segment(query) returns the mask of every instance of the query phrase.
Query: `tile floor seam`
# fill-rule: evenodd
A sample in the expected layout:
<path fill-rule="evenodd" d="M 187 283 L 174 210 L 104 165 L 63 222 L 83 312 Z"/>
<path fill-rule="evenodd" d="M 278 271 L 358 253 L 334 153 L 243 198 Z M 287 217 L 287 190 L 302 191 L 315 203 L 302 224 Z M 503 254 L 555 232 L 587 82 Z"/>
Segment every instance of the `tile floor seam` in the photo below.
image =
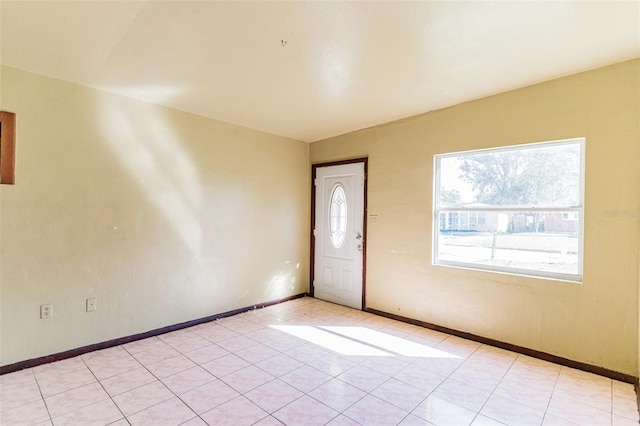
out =
<path fill-rule="evenodd" d="M 438 396 L 433 394 L 449 379 L 456 381 L 458 381 L 456 379 L 452 378 L 451 377 L 452 373 L 448 376 L 446 376 L 446 378 L 438 384 L 438 386 L 431 391 L 418 405 L 418 406 L 428 399 L 431 395 L 432 396 L 443 399 L 451 403 L 459 406 L 468 409 L 470 408 L 464 407 L 456 402 L 449 399 L 443 396 Z M 476 413 L 476 414 L 470 423 L 471 425 L 480 414 L 482 407 L 477 411 L 469 409 L 474 412 Z M 466 387 L 474 387 L 472 386 L 462 382 L 459 383 L 463 383 Z M 485 402 L 486 403 L 487 402 L 491 395 L 490 394 Z M 459 364 L 462 365 L 463 363 Z M 458 367 L 457 366 L 456 371 Z"/>
<path fill-rule="evenodd" d="M 343 412 L 339 413 L 333 418 L 328 422 L 324 423 L 325 426 L 337 418 L 341 415 L 345 417 L 359 425 L 363 425 L 362 424 L 345 413 L 348 410 L 343 410 Z"/>
<path fill-rule="evenodd" d="M 38 390 L 42 399 L 42 401 L 44 405 L 47 412 L 48 418 L 49 416 L 49 420 L 53 425 L 53 418 L 51 414 L 50 410 L 43 393 L 39 383 L 38 379 L 33 370 L 32 371 L 33 378 L 38 386 Z"/>
<path fill-rule="evenodd" d="M 107 391 L 101 381 L 97 378 L 93 372 L 89 367 L 85 359 L 81 357 L 82 362 L 86 365 L 89 370 L 103 390 L 107 396 L 108 398 L 120 413 L 122 416 L 122 418 L 126 420 L 126 417 L 119 406 L 118 405 Z M 119 419 L 115 421 L 119 421 L 121 419 Z M 114 377 L 116 376 L 111 376 Z M 53 418 L 52 421 L 53 423 Z M 127 421 L 129 424 L 128 420 Z M 116 422 L 111 422 L 114 423 Z"/>
<path fill-rule="evenodd" d="M 289 406 L 295 402 L 296 401 L 306 396 L 310 397 L 314 399 L 320 403 L 328 407 L 328 408 L 332 408 L 330 407 L 329 407 L 321 401 L 319 401 L 311 396 L 305 393 L 301 393 L 303 394 L 297 397 L 293 400 L 289 402 L 281 407 L 273 411 L 275 412 L 268 414 L 271 416 L 276 412 L 283 409 L 288 406 Z"/>
<path fill-rule="evenodd" d="M 504 423 L 497 419 L 487 414 L 481 414 L 482 411 L 491 398 L 494 394 L 499 385 L 502 381 L 508 372 L 511 368 L 513 364 L 518 357 L 516 356 L 505 373 L 502 376 L 496 385 L 494 386 L 486 400 L 482 405 L 477 411 L 473 419 L 470 424 L 471 424 L 481 415 L 492 419 L 501 423 Z M 468 360 L 484 345 L 481 344 L 478 348 L 463 361 L 458 368 L 459 368 Z M 454 373 L 452 372 L 449 378 Z"/>
<path fill-rule="evenodd" d="M 392 405 L 397 408 L 402 409 L 400 410 L 404 411 L 408 413 L 399 421 L 395 424 L 398 425 L 407 417 L 412 413 L 413 409 L 411 410 L 407 410 L 403 408 L 396 405 L 389 401 L 385 401 L 381 398 L 376 396 L 371 393 L 370 393 L 361 398 L 362 399 L 366 397 L 366 396 L 370 396 L 381 400 L 388 403 L 388 404 Z M 421 403 L 429 396 L 427 396 L 419 403 Z M 346 411 L 348 410 L 344 410 L 342 411 Z M 389 381 L 391 378 L 390 376 Z M 356 421 L 355 419 L 352 420 Z"/>
<path fill-rule="evenodd" d="M 610 408 L 611 418 L 611 422 L 613 425 L 614 406 L 613 402 L 614 398 L 613 385 L 613 381 L 611 381 L 610 386 L 610 396 L 611 394 L 610 401 Z"/>
<path fill-rule="evenodd" d="M 344 411 L 345 412 L 350 408 L 370 394 L 365 392 L 365 394 L 361 397 L 356 400 L 345 408 L 339 414 L 340 416 L 340 414 L 344 415 Z M 312 395 L 308 393 L 301 395 L 300 398 L 305 395 L 309 396 L 309 397 L 314 399 L 320 403 L 336 411 L 338 411 L 338 410 L 326 404 L 325 402 L 321 401 Z M 353 386 L 345 382 L 342 382 L 350 386 Z M 318 387 L 314 389 L 314 390 L 320 387 L 319 385 Z M 336 378 L 335 378 L 333 379 L 340 380 Z"/>
<path fill-rule="evenodd" d="M 172 398 L 169 398 L 166 400 L 159 402 L 158 403 L 141 410 L 136 413 L 131 413 L 128 417 L 131 417 L 135 415 L 143 412 L 152 408 L 160 405 L 174 398 L 178 399 L 178 400 L 186 406 L 194 415 L 194 416 L 187 420 L 179 424 L 183 424 L 193 420 L 195 418 L 200 416 L 183 401 L 176 395 L 174 394 Z M 127 421 L 129 424 L 128 418 L 124 417 Z"/>
<path fill-rule="evenodd" d="M 253 387 L 245 391 L 241 391 L 233 386 L 229 383 L 224 381 L 223 378 L 218 378 L 218 379 L 237 392 L 241 395 L 243 396 L 248 393 L 257 388 L 263 385 L 271 382 L 277 379 L 274 376 L 273 378 L 259 385 Z M 232 373 L 224 377 L 226 377 L 230 375 L 234 373 Z M 242 371 L 240 370 L 239 370 L 237 371 Z"/>
<path fill-rule="evenodd" d="M 548 411 L 550 407 L 552 399 L 556 389 L 560 375 L 561 371 L 561 368 L 559 368 L 555 377 L 553 389 L 549 398 L 549 400 L 546 406 L 543 417 L 542 422 L 544 425 L 544 421 L 548 414 Z"/>
<path fill-rule="evenodd" d="M 389 403 L 403 410 L 408 411 L 408 413 L 405 417 L 405 418 L 409 416 L 413 411 L 431 396 L 440 385 L 446 381 L 446 377 L 441 383 L 424 397 L 410 410 L 406 410 L 405 408 L 397 406 L 397 405 L 389 401 Z M 392 375 L 385 383 L 386 383 L 395 378 Z M 371 393 L 377 389 L 384 385 L 385 384 L 383 383 L 371 392 Z M 401 422 L 397 423 L 400 424 Z M 376 395 L 371 395 L 374 396 Z"/>
<path fill-rule="evenodd" d="M 128 416 L 124 416 L 124 413 L 123 415 L 125 419 L 126 419 L 142 412 L 148 409 L 159 405 L 177 396 L 174 393 L 172 397 L 171 397 L 155 403 L 151 405 L 134 412 L 131 412 Z M 118 405 L 115 401 L 113 401 L 116 406 L 122 414 L 122 411 Z"/>
<path fill-rule="evenodd" d="M 203 419 L 202 420 L 201 414 L 199 414 L 185 401 L 179 396 L 181 395 L 175 395 L 176 399 L 177 398 L 190 409 L 194 412 L 195 416 L 194 418 L 196 417 L 201 419 L 205 424 L 209 424 Z M 182 423 L 186 423 L 189 421 L 193 420 L 193 418 L 189 420 L 188 420 L 185 422 Z M 211 409 L 215 408 L 216 407 L 212 407 Z M 219 404 L 218 406 L 221 405 L 223 404 Z M 206 385 L 201 385 L 204 386 Z M 209 411 L 211 410 L 206 410 Z"/>
<path fill-rule="evenodd" d="M 124 415 L 124 413 L 118 405 L 109 394 L 109 399 L 116 408 L 121 415 L 122 415 L 122 419 L 125 419 L 127 422 L 128 424 L 127 416 Z M 121 419 L 119 419 L 114 422 L 111 423 L 114 423 L 121 420 Z M 106 390 L 105 391 L 106 393 Z"/>
<path fill-rule="evenodd" d="M 123 415 L 125 419 L 130 424 L 128 417 L 132 416 L 147 409 L 152 407 L 147 407 L 134 413 L 129 414 L 129 416 L 125 415 L 120 406 L 115 400 L 116 397 L 151 384 L 155 382 L 149 382 L 136 387 L 132 388 L 113 396 L 113 397 L 103 388 L 107 394 L 114 404 Z M 142 368 L 143 368 L 157 380 L 154 381 L 159 383 L 166 388 L 169 392 L 173 393 L 166 385 L 147 368 L 147 366 L 138 361 Z M 151 406 L 154 406 L 166 401 L 171 398 L 167 398 L 169 399 L 161 401 Z M 124 372 L 123 374 L 128 372 Z"/>
<path fill-rule="evenodd" d="M 456 368 L 452 370 L 446 378 L 452 378 L 451 376 L 464 365 L 467 360 L 479 349 L 481 345 L 476 348 L 476 349 L 461 362 L 460 363 Z M 446 341 L 446 337 L 445 339 L 436 345 L 434 346 L 437 347 L 443 342 Z"/>
<path fill-rule="evenodd" d="M 396 423 L 396 426 L 401 425 L 406 419 L 412 415 L 412 411 L 409 411 L 400 421 Z"/>
<path fill-rule="evenodd" d="M 509 367 L 500 380 L 494 389 L 489 397 L 489 398 L 494 395 L 496 390 L 500 387 L 500 385 L 511 369 L 517 360 L 520 356 L 521 355 L 517 355 L 511 363 Z M 514 399 L 512 399 L 513 401 L 529 408 L 537 410 L 536 408 L 527 405 L 521 402 Z M 552 392 L 547 403 L 547 409 L 548 407 L 549 402 L 550 404 Z M 510 399 L 512 398 L 506 397 L 503 398 Z M 555 382 L 554 384 L 554 389 L 555 387 Z M 545 412 L 546 414 L 546 410 L 545 408 Z"/>

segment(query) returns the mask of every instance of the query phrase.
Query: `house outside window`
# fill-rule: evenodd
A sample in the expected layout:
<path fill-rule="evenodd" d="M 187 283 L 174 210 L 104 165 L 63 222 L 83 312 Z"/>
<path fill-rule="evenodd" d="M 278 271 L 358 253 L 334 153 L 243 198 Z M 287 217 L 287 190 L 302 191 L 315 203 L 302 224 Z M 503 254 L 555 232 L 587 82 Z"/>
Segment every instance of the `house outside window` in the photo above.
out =
<path fill-rule="evenodd" d="M 434 264 L 580 282 L 582 281 L 584 172 L 584 158 L 585 138 L 574 139 L 437 155 L 434 159 Z"/>

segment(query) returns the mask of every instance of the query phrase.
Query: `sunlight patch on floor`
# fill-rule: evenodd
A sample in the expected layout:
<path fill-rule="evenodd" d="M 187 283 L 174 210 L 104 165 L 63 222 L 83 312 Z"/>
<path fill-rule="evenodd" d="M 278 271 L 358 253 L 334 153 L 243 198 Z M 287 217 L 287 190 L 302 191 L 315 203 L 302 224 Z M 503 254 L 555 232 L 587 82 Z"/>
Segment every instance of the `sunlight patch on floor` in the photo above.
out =
<path fill-rule="evenodd" d="M 272 325 L 271 327 L 318 345 L 343 355 L 362 356 L 393 356 L 397 355 L 420 358 L 460 358 L 459 356 L 399 337 L 370 329 L 366 327 L 346 326 L 321 326 L 285 325 Z"/>
<path fill-rule="evenodd" d="M 330 326 L 321 326 L 322 329 L 360 341 L 400 355 L 411 357 L 432 358 L 459 358 L 458 356 L 421 344 L 364 327 Z"/>
<path fill-rule="evenodd" d="M 325 348 L 343 355 L 356 356 L 378 356 L 385 357 L 394 355 L 373 347 L 320 329 L 312 326 L 286 325 L 271 325 L 271 327 Z"/>

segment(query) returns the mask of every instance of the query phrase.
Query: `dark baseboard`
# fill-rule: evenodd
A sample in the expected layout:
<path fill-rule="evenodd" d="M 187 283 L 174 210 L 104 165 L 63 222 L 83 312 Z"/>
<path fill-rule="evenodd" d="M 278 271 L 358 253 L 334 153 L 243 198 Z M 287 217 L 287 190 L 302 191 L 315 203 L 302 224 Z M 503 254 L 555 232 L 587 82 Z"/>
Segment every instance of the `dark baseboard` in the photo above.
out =
<path fill-rule="evenodd" d="M 638 411 L 640 412 L 640 378 L 639 378 L 635 380 L 634 387 L 636 392 L 637 400 Z"/>
<path fill-rule="evenodd" d="M 0 366 L 0 375 L 10 373 L 24 369 L 29 368 L 78 356 L 86 353 L 104 349 L 147 338 L 198 325 L 245 312 L 270 306 L 306 296 L 309 296 L 307 292 L 298 294 L 279 299 L 245 307 L 201 318 L 132 335 L 90 345 L 50 355 L 19 362 L 10 365 Z"/>
<path fill-rule="evenodd" d="M 367 308 L 365 311 L 378 315 L 411 324 L 467 339 L 536 358 L 603 376 L 620 381 L 635 384 L 637 389 L 638 378 L 634 376 L 592 365 L 572 360 L 547 353 L 516 345 L 511 344 L 465 332 L 452 329 L 386 312 L 377 310 L 372 308 Z M 640 407 L 640 394 L 638 402 Z"/>

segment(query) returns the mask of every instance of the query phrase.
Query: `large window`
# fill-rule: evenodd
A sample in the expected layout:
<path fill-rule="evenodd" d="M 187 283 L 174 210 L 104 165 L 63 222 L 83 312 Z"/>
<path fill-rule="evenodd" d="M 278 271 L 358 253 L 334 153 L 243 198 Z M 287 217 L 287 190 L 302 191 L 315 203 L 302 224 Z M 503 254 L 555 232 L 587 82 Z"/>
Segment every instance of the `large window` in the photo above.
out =
<path fill-rule="evenodd" d="M 584 138 L 522 145 L 501 148 L 435 155 L 434 222 L 434 264 L 478 269 L 582 282 L 582 254 L 584 174 Z"/>

